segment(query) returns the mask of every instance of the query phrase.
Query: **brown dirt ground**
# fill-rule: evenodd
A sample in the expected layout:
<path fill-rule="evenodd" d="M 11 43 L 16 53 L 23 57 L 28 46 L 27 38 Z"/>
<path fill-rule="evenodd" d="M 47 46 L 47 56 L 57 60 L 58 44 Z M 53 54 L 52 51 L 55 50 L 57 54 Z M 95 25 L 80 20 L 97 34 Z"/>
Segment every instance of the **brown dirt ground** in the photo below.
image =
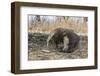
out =
<path fill-rule="evenodd" d="M 87 36 L 80 36 L 80 42 L 78 48 L 78 49 L 71 53 L 69 53 L 59 52 L 58 50 L 54 49 L 50 48 L 52 49 L 48 49 L 46 45 L 46 40 L 48 36 L 49 35 L 44 34 L 34 33 L 29 33 L 28 36 L 28 60 L 53 60 L 68 59 L 83 59 L 88 57 L 88 42 L 87 44 L 88 41 Z"/>

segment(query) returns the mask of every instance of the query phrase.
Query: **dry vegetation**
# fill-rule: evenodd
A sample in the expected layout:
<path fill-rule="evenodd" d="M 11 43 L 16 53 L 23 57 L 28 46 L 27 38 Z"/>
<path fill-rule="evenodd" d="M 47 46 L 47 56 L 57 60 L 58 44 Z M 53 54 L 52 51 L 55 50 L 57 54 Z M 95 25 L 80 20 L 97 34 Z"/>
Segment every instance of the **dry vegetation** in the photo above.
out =
<path fill-rule="evenodd" d="M 87 33 L 88 29 L 87 22 L 87 18 L 85 17 L 65 17 L 55 16 L 56 20 L 55 19 L 51 19 L 54 21 L 52 22 L 50 22 L 50 19 L 48 20 L 47 16 L 41 16 L 37 15 L 33 17 L 35 18 L 32 18 L 32 14 L 30 17 L 29 15 L 28 35 L 28 60 L 54 60 L 58 59 L 56 60 L 61 59 L 75 59 L 86 58 L 88 57 L 88 53 L 87 48 L 88 50 L 87 46 L 88 47 L 87 43 L 88 41 Z M 49 33 L 50 32 L 55 29 L 60 27 L 62 28 L 66 28 L 74 30 L 74 32 L 78 33 L 80 35 L 80 39 L 79 48 L 72 53 L 67 53 L 59 52 L 58 49 L 53 49 L 53 47 L 50 48 L 52 49 L 48 49 L 46 45 L 46 41 Z M 84 36 L 82 35 L 85 34 Z"/>
<path fill-rule="evenodd" d="M 66 28 L 74 30 L 74 32 L 79 33 L 83 33 L 87 34 L 88 29 L 87 24 L 87 17 L 60 17 L 58 16 L 56 20 L 57 21 L 55 21 L 52 23 L 51 23 L 48 21 L 44 21 L 43 18 L 40 17 L 40 21 L 36 21 L 32 23 L 33 19 L 31 22 L 29 21 L 30 22 L 29 25 L 29 32 L 34 32 L 32 33 L 37 32 L 39 32 L 48 33 L 53 30 L 60 27 L 62 28 Z"/>

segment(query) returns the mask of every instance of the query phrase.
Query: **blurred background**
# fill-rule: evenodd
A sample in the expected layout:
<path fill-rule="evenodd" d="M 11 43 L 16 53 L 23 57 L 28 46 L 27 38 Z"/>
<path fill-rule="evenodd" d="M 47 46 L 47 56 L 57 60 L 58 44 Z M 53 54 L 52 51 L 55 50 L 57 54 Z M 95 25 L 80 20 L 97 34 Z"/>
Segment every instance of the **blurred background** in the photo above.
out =
<path fill-rule="evenodd" d="M 73 31 L 79 34 L 83 34 L 87 35 L 88 29 L 88 18 L 86 17 L 70 16 L 52 16 L 42 15 L 44 16 L 38 15 L 28 15 L 28 28 L 29 26 L 28 31 L 31 32 L 38 32 L 43 33 L 41 32 L 46 33 L 48 33 L 53 30 L 60 27 L 63 28 L 64 28 L 75 30 Z"/>

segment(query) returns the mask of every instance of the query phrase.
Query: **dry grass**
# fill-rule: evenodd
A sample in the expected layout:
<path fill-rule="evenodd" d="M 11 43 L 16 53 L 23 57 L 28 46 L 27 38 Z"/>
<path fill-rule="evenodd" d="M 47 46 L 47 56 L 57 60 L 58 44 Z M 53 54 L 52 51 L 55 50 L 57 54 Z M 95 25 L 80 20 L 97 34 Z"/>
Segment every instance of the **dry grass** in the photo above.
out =
<path fill-rule="evenodd" d="M 86 33 L 86 35 L 88 30 L 87 23 L 79 23 L 77 24 L 73 22 L 64 22 L 60 23 L 56 23 L 51 25 L 48 25 L 40 23 L 35 26 L 34 25 L 30 25 L 35 27 L 29 27 L 29 30 L 27 31 L 32 32 L 39 32 L 48 33 L 53 30 L 60 27 L 63 28 L 71 29 L 75 31 L 73 32 L 80 33 Z"/>

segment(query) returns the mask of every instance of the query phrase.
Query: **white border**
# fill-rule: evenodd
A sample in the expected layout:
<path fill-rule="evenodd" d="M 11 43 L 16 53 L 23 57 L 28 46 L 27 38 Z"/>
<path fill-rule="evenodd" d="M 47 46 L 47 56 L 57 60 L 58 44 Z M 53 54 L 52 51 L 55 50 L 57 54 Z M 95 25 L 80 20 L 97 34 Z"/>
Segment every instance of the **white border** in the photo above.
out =
<path fill-rule="evenodd" d="M 20 32 L 21 30 L 20 37 L 20 48 L 21 46 L 20 51 L 20 68 L 21 70 L 30 69 L 35 69 L 50 68 L 66 67 L 84 66 L 93 65 L 94 65 L 94 11 L 80 10 L 63 9 L 46 8 L 28 7 L 27 7 L 21 7 L 20 10 Z M 30 14 L 34 14 L 38 15 L 36 14 L 43 15 L 53 15 L 68 16 L 83 16 L 88 17 L 88 46 L 89 44 L 88 49 L 88 58 L 86 59 L 75 59 L 59 60 L 53 60 L 37 61 L 28 61 L 28 33 L 27 35 L 28 24 L 27 15 Z"/>

